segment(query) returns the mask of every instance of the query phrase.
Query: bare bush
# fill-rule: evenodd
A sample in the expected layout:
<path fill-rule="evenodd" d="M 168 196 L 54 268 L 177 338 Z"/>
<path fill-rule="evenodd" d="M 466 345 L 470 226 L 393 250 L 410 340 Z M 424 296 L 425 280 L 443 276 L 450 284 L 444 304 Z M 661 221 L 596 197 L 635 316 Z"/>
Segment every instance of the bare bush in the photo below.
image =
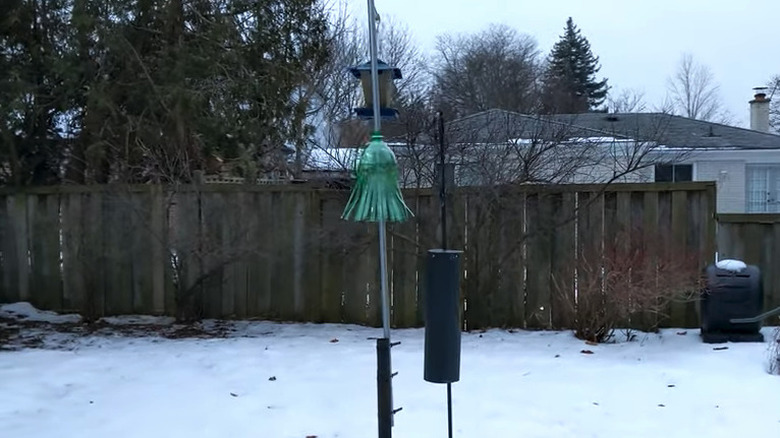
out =
<path fill-rule="evenodd" d="M 656 330 L 660 319 L 668 316 L 667 311 L 672 303 L 692 301 L 698 295 L 702 281 L 699 254 L 670 243 L 661 237 L 637 233 L 620 233 L 613 239 L 604 243 L 601 249 L 598 244 L 588 249 L 580 249 L 574 264 L 575 281 L 573 285 L 564 279 L 553 276 L 554 290 L 564 305 L 564 314 L 572 322 L 576 337 L 593 342 L 605 342 L 612 338 L 616 329 L 625 324 L 642 325 L 644 329 Z"/>
<path fill-rule="evenodd" d="M 769 349 L 769 356 L 768 373 L 776 375 L 780 375 L 780 327 L 774 331 L 770 340 Z"/>

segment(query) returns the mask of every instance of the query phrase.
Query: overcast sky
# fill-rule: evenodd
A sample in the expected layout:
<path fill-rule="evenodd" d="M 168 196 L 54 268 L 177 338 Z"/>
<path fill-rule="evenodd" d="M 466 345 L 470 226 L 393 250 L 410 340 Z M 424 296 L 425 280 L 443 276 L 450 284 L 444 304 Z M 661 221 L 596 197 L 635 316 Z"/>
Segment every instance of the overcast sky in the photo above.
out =
<path fill-rule="evenodd" d="M 718 83 L 724 104 L 734 116 L 736 125 L 747 127 L 749 123 L 748 102 L 752 96 L 752 88 L 766 84 L 771 76 L 780 73 L 780 0 L 471 0 L 374 0 L 380 16 L 391 16 L 409 27 L 419 46 L 429 53 L 434 49 L 436 36 L 443 33 L 478 32 L 493 23 L 502 23 L 535 37 L 543 53 L 547 54 L 562 33 L 566 20 L 570 16 L 588 39 L 595 55 L 599 56 L 602 67 L 600 75 L 607 77 L 613 89 L 634 88 L 643 90 L 649 107 L 660 105 L 666 93 L 668 77 L 673 73 L 683 52 L 690 52 L 697 61 L 710 67 Z M 366 0 L 347 0 L 352 14 L 358 19 L 366 18 Z M 780 90 L 774 97 L 780 99 Z"/>

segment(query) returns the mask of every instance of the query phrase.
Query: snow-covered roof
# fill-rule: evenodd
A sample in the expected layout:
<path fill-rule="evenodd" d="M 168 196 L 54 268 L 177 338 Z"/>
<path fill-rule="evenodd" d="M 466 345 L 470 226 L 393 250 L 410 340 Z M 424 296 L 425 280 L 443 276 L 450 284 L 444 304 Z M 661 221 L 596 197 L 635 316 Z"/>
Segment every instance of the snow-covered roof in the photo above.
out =
<path fill-rule="evenodd" d="M 306 171 L 346 171 L 352 169 L 355 161 L 362 149 L 354 148 L 316 148 L 311 150 L 308 158 L 302 169 Z"/>

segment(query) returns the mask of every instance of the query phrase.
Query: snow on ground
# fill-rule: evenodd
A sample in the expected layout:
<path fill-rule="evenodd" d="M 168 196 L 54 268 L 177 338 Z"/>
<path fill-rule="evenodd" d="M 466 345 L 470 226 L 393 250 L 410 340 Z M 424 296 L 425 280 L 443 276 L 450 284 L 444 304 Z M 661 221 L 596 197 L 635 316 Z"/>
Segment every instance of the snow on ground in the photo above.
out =
<path fill-rule="evenodd" d="M 81 321 L 81 316 L 76 314 L 61 315 L 54 312 L 44 311 L 37 309 L 29 303 L 25 302 L 17 302 L 19 303 L 4 304 L 0 305 L 0 318 L 7 318 L 16 319 L 33 322 L 43 322 L 56 324 L 65 323 L 77 323 Z"/>
<path fill-rule="evenodd" d="M 344 325 L 283 324 L 264 322 L 235 322 L 226 337 L 206 339 L 168 339 L 157 336 L 74 334 L 62 348 L 0 350 L 0 437 L 142 437 L 191 438 L 195 437 L 360 438 L 376 436 L 375 342 L 370 338 L 380 335 L 382 330 Z M 767 343 L 703 345 L 696 330 L 665 330 L 658 334 L 639 334 L 637 341 L 589 346 L 566 332 L 493 331 L 463 334 L 461 380 L 453 385 L 455 437 L 631 438 L 687 437 L 725 438 L 780 435 L 780 377 L 766 374 Z M 423 381 L 423 329 L 392 330 L 393 340 L 403 341 L 393 352 L 395 405 L 404 409 L 395 418 L 394 437 L 446 437 L 446 387 Z M 764 331 L 770 340 L 772 328 Z"/>

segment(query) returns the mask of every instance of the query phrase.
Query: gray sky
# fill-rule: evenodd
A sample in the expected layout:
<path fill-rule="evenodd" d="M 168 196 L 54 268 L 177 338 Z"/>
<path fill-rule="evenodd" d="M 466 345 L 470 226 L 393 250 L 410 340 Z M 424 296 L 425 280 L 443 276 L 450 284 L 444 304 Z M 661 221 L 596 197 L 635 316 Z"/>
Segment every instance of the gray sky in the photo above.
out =
<path fill-rule="evenodd" d="M 710 67 L 720 87 L 720 93 L 725 106 L 734 116 L 736 125 L 747 127 L 749 123 L 748 102 L 752 96 L 752 87 L 766 84 L 771 76 L 780 73 L 780 0 L 455 0 L 375 0 L 379 15 L 388 15 L 409 26 L 418 45 L 427 53 L 433 52 L 436 36 L 442 33 L 478 32 L 492 23 L 502 23 L 535 37 L 543 53 L 547 54 L 563 31 L 566 19 L 570 16 L 588 39 L 595 55 L 599 56 L 602 67 L 600 75 L 608 78 L 613 90 L 632 88 L 643 90 L 649 107 L 660 105 L 666 93 L 668 77 L 673 73 L 683 52 L 691 53 L 695 60 Z M 366 0 L 347 0 L 350 12 L 362 21 L 366 16 Z M 774 99 L 780 99 L 779 91 Z"/>

